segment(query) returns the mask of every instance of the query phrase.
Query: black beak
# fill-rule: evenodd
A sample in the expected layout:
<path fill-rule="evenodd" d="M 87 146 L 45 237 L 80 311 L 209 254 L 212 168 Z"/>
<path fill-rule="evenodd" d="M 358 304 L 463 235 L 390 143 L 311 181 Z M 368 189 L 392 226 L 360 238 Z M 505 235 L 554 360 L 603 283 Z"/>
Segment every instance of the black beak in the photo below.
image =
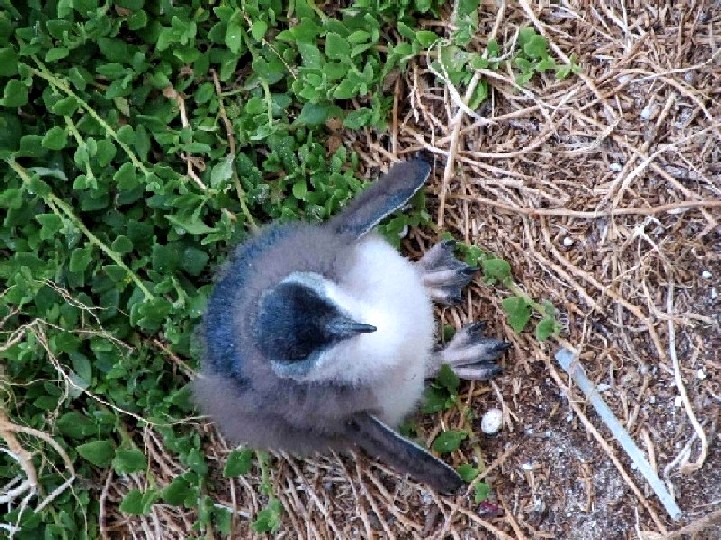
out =
<path fill-rule="evenodd" d="M 326 325 L 326 330 L 328 334 L 340 340 L 347 339 L 361 333 L 372 333 L 377 331 L 377 327 L 369 324 L 359 323 L 347 317 L 340 316 L 330 320 Z"/>

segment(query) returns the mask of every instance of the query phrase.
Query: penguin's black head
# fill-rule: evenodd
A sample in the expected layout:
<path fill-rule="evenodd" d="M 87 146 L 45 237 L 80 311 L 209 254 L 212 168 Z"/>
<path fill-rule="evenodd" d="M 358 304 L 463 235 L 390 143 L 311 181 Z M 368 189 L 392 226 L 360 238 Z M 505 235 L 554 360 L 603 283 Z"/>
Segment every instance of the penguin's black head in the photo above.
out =
<path fill-rule="evenodd" d="M 312 369 L 320 355 L 337 343 L 364 333 L 375 332 L 377 327 L 355 321 L 329 298 L 325 293 L 325 279 L 316 274 L 306 273 L 294 273 L 279 284 L 263 293 L 261 297 L 255 328 L 256 343 L 261 353 L 272 362 L 278 373 L 289 376 L 306 374 Z"/>

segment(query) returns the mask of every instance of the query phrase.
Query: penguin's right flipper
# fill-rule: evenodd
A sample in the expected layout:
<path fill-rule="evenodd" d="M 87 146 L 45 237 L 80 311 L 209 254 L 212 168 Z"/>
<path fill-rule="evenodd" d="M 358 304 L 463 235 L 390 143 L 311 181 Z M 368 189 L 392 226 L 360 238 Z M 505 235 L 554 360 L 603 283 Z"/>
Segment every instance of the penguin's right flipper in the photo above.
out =
<path fill-rule="evenodd" d="M 416 158 L 411 160 L 397 163 L 391 167 L 389 171 L 357 196 L 336 216 L 328 222 L 327 226 L 339 233 L 349 233 L 359 237 L 367 233 L 384 218 L 405 205 L 424 184 L 430 175 L 431 167 L 424 159 Z"/>
<path fill-rule="evenodd" d="M 458 491 L 464 482 L 455 470 L 422 447 L 400 435 L 374 416 L 368 413 L 360 413 L 353 416 L 347 426 L 349 438 L 359 447 L 373 457 L 383 461 L 403 473 L 407 473 L 416 480 L 424 483 L 441 493 L 450 494 Z"/>

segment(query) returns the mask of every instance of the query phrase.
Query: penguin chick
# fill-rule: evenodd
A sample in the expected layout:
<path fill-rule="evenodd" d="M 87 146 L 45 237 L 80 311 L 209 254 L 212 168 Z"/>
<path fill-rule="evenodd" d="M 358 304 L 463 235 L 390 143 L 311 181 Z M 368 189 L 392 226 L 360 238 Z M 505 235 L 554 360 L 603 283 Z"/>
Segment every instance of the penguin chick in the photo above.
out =
<path fill-rule="evenodd" d="M 418 159 L 399 163 L 356 198 L 337 216 L 321 226 L 301 223 L 268 226 L 236 250 L 218 277 L 202 325 L 204 352 L 200 377 L 194 383 L 195 400 L 230 440 L 258 449 L 274 449 L 302 455 L 318 452 L 359 448 L 443 492 L 456 491 L 463 482 L 454 470 L 426 450 L 392 430 L 420 403 L 425 379 L 434 375 L 443 363 L 448 363 L 463 378 L 486 379 L 500 371 L 494 361 L 507 347 L 506 343 L 483 336 L 480 323 L 461 330 L 444 350 L 434 352 L 433 300 L 449 304 L 460 299 L 460 292 L 476 270 L 454 259 L 452 242 L 439 243 L 417 263 L 410 262 L 371 229 L 385 217 L 404 205 L 423 185 L 431 172 L 428 163 Z"/>

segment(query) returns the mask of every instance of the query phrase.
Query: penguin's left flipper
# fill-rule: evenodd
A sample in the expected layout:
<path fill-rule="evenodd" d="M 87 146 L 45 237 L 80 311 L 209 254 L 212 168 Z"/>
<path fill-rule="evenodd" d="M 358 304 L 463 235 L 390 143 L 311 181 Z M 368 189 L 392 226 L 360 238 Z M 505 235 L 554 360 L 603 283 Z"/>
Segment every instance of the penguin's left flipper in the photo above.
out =
<path fill-rule="evenodd" d="M 455 470 L 419 445 L 403 437 L 370 413 L 358 413 L 347 423 L 348 437 L 368 454 L 392 466 L 400 472 L 409 474 L 412 478 L 426 484 L 441 493 L 452 494 L 459 491 L 464 482 Z"/>
<path fill-rule="evenodd" d="M 477 322 L 463 328 L 456 333 L 446 347 L 434 353 L 426 370 L 426 378 L 430 378 L 436 375 L 442 364 L 448 364 L 459 378 L 467 380 L 488 380 L 501 373 L 501 367 L 495 362 L 503 353 L 511 347 L 510 343 L 484 335 L 485 323 Z"/>
<path fill-rule="evenodd" d="M 461 300 L 461 291 L 473 278 L 479 268 L 470 266 L 459 260 L 454 256 L 455 241 L 448 240 L 437 244 L 432 248 L 416 263 L 421 271 L 423 284 L 429 296 L 438 303 L 449 305 L 458 304 Z"/>
<path fill-rule="evenodd" d="M 357 237 L 361 237 L 372 229 L 384 218 L 405 205 L 424 184 L 430 175 L 431 169 L 429 163 L 419 157 L 407 161 L 394 164 L 388 172 L 354 198 L 340 213 L 328 222 L 327 226 L 336 232 L 342 234 L 349 233 Z"/>

